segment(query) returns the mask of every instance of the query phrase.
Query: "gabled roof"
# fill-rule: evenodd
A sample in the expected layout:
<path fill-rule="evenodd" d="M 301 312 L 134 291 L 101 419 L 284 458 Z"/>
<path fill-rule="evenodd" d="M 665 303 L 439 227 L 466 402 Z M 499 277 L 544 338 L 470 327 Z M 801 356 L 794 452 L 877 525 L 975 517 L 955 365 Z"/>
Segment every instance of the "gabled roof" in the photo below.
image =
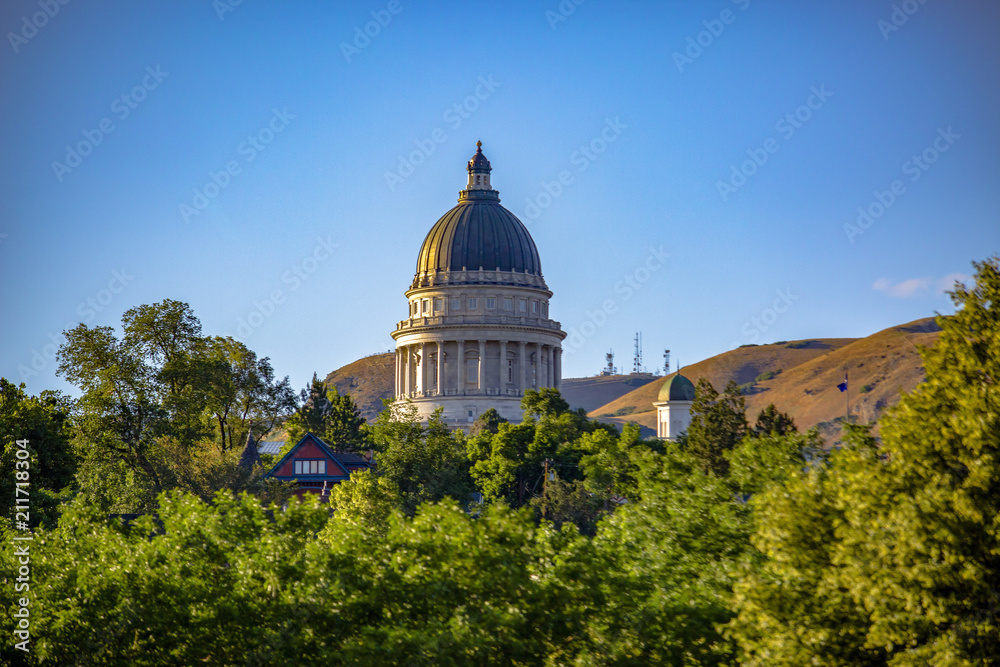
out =
<path fill-rule="evenodd" d="M 349 467 L 356 468 L 363 464 L 366 468 L 370 465 L 366 460 L 353 454 L 335 453 L 326 442 L 314 434 L 308 432 L 270 470 L 266 476 L 272 478 L 289 480 L 298 479 L 295 475 L 280 475 L 276 472 L 281 469 L 288 460 L 296 458 L 296 453 L 308 443 L 315 445 L 327 458 L 333 461 L 344 474 L 331 470 L 331 466 L 327 466 L 328 473 L 324 475 L 309 475 L 301 481 L 321 482 L 325 481 L 334 482 L 346 481 L 350 474 Z"/>

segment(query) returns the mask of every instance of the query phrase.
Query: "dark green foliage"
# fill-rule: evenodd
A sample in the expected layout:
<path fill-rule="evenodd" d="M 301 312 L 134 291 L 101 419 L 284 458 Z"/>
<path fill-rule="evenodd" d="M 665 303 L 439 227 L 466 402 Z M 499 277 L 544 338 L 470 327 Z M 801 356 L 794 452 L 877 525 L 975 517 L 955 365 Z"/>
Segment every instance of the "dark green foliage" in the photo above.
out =
<path fill-rule="evenodd" d="M 399 494 L 401 509 L 409 515 L 413 514 L 419 504 L 429 501 L 437 501 L 449 497 L 464 505 L 473 491 L 472 482 L 469 475 L 469 462 L 465 455 L 466 444 L 461 432 L 450 430 L 442 421 L 440 407 L 431 417 L 425 428 L 417 421 L 416 410 L 410 402 L 397 404 L 387 399 L 387 407 L 378 417 L 371 430 L 373 439 L 378 451 L 377 462 L 378 472 L 390 482 Z"/>
<path fill-rule="evenodd" d="M 76 469 L 76 457 L 70 445 L 70 417 L 72 402 L 58 392 L 44 391 L 36 397 L 26 395 L 24 384 L 18 386 L 0 377 L 0 475 L 3 481 L 0 485 L 0 500 L 3 516 L 11 520 L 15 518 L 15 481 L 29 482 L 31 504 L 28 523 L 33 527 L 43 520 L 54 521 L 60 492 L 69 487 Z M 17 440 L 27 440 L 28 459 L 17 458 Z"/>
<path fill-rule="evenodd" d="M 231 338 L 202 337 L 200 324 L 187 304 L 167 299 L 161 303 L 129 309 L 123 316 L 124 337 L 118 338 L 111 327 L 88 327 L 82 324 L 66 333 L 66 342 L 60 347 L 58 373 L 80 388 L 83 394 L 76 404 L 75 438 L 80 468 L 76 477 L 82 491 L 109 511 L 135 511 L 150 506 L 157 492 L 177 486 L 175 461 L 164 439 L 177 443 L 183 453 L 213 445 L 222 452 L 240 451 L 252 424 L 257 438 L 272 428 L 275 421 L 295 408 L 295 398 L 287 379 L 276 381 L 270 362 Z"/>
<path fill-rule="evenodd" d="M 284 422 L 287 440 L 285 450 L 292 448 L 308 431 L 326 441 L 336 452 L 363 452 L 369 448 L 365 420 L 349 394 L 341 395 L 336 387 L 327 390 L 325 385 L 314 372 L 310 387 L 301 391 L 301 407 Z"/>
<path fill-rule="evenodd" d="M 797 341 L 788 343 L 784 346 L 788 349 L 798 349 L 807 348 L 812 341 L 813 340 L 804 340 L 802 341 Z"/>
<path fill-rule="evenodd" d="M 421 426 L 411 404 L 390 405 L 370 431 L 378 452 L 378 471 L 359 474 L 331 492 L 329 508 L 312 499 L 267 511 L 250 495 L 165 492 L 158 497 L 158 521 L 147 515 L 127 529 L 87 493 L 70 500 L 56 526 L 39 527 L 32 545 L 32 655 L 16 654 L 9 641 L 0 646 L 0 661 L 44 664 L 601 665 L 894 665 L 991 666 L 1000 654 L 1000 381 L 1000 257 L 977 265 L 977 285 L 955 289 L 956 315 L 938 320 L 942 331 L 936 346 L 922 351 L 928 379 L 881 419 L 879 443 L 866 426 L 846 425 L 843 446 L 827 454 L 815 430 L 800 435 L 789 417 L 768 405 L 750 433 L 734 383 L 721 396 L 706 382 L 699 383 L 692 427 L 680 443 L 642 441 L 635 426 L 617 430 L 588 420 L 551 390 L 526 395 L 527 420 L 516 425 L 488 416 L 473 438 L 449 431 L 437 415 Z M 0 384 L 0 425 L 15 432 L 27 427 L 54 462 L 38 466 L 56 488 L 72 468 L 64 454 L 67 405 L 54 395 L 31 398 L 9 383 Z M 167 424 L 176 434 L 150 436 L 149 461 L 167 483 L 185 461 L 186 403 L 161 398 L 168 381 L 152 380 L 155 413 L 145 429 Z M 104 474 L 125 494 L 149 492 L 132 479 L 143 472 L 110 455 L 76 472 L 82 489 Z M 0 620 L 12 628 L 17 561 L 6 548 L 0 557 Z M 137 337 L 133 350 L 119 341 L 104 348 L 124 361 L 149 342 Z M 125 413 L 94 413 L 91 405 L 80 417 L 139 425 Z M 487 498 L 487 506 L 464 511 L 472 479 Z M 114 391 L 117 378 L 97 369 L 93 382 Z M 197 461 L 206 474 L 226 466 L 211 458 Z M 145 386 L 138 381 L 121 390 L 141 398 Z M 10 525 L 0 521 L 0 541 L 11 545 Z M 164 452 L 182 463 L 164 464 Z"/>
<path fill-rule="evenodd" d="M 483 433 L 494 434 L 498 432 L 500 424 L 510 421 L 500 416 L 499 412 L 494 408 L 489 408 L 478 416 L 470 428 L 470 436 L 474 437 Z"/>
<path fill-rule="evenodd" d="M 874 385 L 870 384 L 865 384 L 867 385 L 864 385 L 860 388 L 859 393 L 862 394 L 867 393 L 874 389 Z"/>
<path fill-rule="evenodd" d="M 749 431 L 745 416 L 745 402 L 735 382 L 730 381 L 724 393 L 720 395 L 706 378 L 700 378 L 696 388 L 696 396 L 691 408 L 691 422 L 683 442 L 686 451 L 696 460 L 703 471 L 723 475 L 727 473 L 728 463 L 723 454 L 736 446 Z"/>
<path fill-rule="evenodd" d="M 766 381 L 772 379 L 781 373 L 783 369 L 778 369 L 774 371 L 768 371 L 757 376 L 755 379 L 756 382 L 761 382 Z"/>
<path fill-rule="evenodd" d="M 798 431 L 791 416 L 777 410 L 773 403 L 771 403 L 759 413 L 751 434 L 757 436 L 776 435 L 781 436 Z"/>
<path fill-rule="evenodd" d="M 844 448 L 830 456 L 829 465 L 790 474 L 784 484 L 773 486 L 754 499 L 759 523 L 753 542 L 767 558 L 759 569 L 747 573 L 738 588 L 739 619 L 732 627 L 750 665 L 851 664 L 870 665 L 990 665 L 1000 653 L 1000 586 L 1000 372 L 1000 257 L 978 264 L 975 287 L 957 286 L 952 297 L 958 309 L 953 316 L 937 318 L 942 331 L 934 347 L 921 350 L 928 378 L 885 415 L 880 424 L 882 442 L 879 448 L 865 427 L 848 425 Z"/>
<path fill-rule="evenodd" d="M 569 411 L 569 405 L 557 389 L 545 387 L 538 390 L 528 389 L 522 398 L 521 406 L 526 416 L 541 417 L 549 416 L 554 417 Z"/>

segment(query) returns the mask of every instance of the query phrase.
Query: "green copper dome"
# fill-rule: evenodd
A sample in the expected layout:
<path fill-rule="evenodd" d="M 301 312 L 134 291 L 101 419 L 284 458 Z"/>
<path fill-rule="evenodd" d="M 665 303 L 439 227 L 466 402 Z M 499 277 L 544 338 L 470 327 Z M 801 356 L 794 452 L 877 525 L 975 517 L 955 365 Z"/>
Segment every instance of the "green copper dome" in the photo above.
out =
<path fill-rule="evenodd" d="M 677 373 L 668 377 L 664 382 L 659 393 L 657 402 L 678 401 L 693 401 L 695 397 L 695 387 L 689 379 Z"/>

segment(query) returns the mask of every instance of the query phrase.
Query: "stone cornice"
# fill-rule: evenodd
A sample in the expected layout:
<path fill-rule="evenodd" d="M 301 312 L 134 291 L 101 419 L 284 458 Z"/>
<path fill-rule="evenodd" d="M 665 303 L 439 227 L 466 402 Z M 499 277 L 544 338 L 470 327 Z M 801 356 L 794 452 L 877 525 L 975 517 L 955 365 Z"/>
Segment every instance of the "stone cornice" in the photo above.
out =
<path fill-rule="evenodd" d="M 478 268 L 455 271 L 442 270 L 432 272 L 428 271 L 415 274 L 410 289 L 455 285 L 494 285 L 548 289 L 543 276 L 529 273 L 521 273 L 514 271 L 486 270 L 483 266 Z"/>

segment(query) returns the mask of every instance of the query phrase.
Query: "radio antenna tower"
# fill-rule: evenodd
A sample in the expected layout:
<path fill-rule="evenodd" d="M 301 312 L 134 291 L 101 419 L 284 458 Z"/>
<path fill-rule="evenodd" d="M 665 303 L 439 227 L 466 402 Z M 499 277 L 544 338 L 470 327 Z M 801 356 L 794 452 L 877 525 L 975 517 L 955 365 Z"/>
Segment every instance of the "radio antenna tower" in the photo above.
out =
<path fill-rule="evenodd" d="M 664 375 L 670 375 L 670 350 L 666 349 L 663 354 L 664 362 Z"/>
<path fill-rule="evenodd" d="M 606 367 L 602 371 L 601 375 L 616 375 L 617 370 L 614 366 L 614 354 L 612 348 L 606 355 Z"/>
<path fill-rule="evenodd" d="M 644 372 L 642 356 L 641 331 L 636 333 L 634 340 L 635 349 L 634 354 L 634 361 L 633 374 L 638 374 Z"/>

